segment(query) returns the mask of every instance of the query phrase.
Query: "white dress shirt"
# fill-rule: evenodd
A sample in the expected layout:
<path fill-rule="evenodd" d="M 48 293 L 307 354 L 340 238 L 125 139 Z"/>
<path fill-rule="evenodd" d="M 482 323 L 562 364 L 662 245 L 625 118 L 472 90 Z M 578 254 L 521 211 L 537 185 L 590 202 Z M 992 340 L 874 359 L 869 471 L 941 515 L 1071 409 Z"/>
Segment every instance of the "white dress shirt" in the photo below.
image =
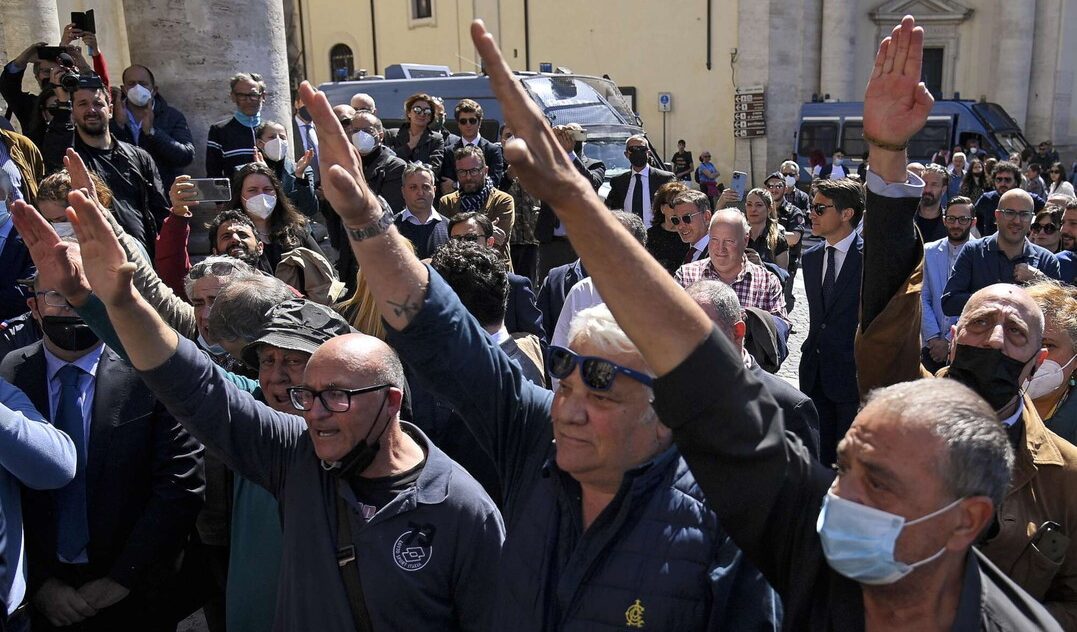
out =
<path fill-rule="evenodd" d="M 638 174 L 640 175 L 643 188 L 643 223 L 645 227 L 651 227 L 653 219 L 653 211 L 651 207 L 651 192 L 649 184 L 650 165 L 643 168 Z M 624 210 L 632 213 L 632 202 L 634 194 L 636 178 L 636 172 L 630 170 L 629 183 L 624 202 Z"/>
<path fill-rule="evenodd" d="M 852 231 L 849 235 L 835 244 L 827 244 L 827 247 L 833 246 L 835 249 L 835 268 L 834 278 L 837 279 L 840 274 L 845 258 L 857 235 L 856 231 Z M 829 253 L 824 249 L 823 257 L 822 278 L 826 278 L 829 257 Z"/>

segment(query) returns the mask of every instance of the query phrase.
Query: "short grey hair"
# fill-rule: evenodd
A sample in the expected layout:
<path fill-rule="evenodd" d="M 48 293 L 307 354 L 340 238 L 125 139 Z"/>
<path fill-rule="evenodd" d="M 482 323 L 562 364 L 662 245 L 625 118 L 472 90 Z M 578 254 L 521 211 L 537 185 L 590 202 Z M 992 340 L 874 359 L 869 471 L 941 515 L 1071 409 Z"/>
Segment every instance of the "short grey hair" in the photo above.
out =
<path fill-rule="evenodd" d="M 983 496 L 991 498 L 996 508 L 1000 505 L 1010 484 L 1014 453 L 1002 424 L 988 404 L 969 388 L 952 379 L 933 379 L 929 378 L 873 390 L 868 396 L 865 407 L 879 407 L 888 414 L 896 415 L 902 424 L 924 424 L 942 441 L 944 456 L 937 464 L 937 469 L 946 489 L 956 498 Z"/>
<path fill-rule="evenodd" d="M 735 208 L 725 208 L 714 211 L 710 220 L 709 229 L 712 229 L 717 223 L 724 223 L 738 225 L 742 228 L 746 237 L 750 234 L 750 227 L 744 213 Z"/>
<path fill-rule="evenodd" d="M 416 173 L 425 173 L 430 176 L 432 182 L 437 183 L 437 179 L 432 168 L 428 164 L 420 162 L 407 162 L 401 178 L 402 183 L 407 177 Z"/>
<path fill-rule="evenodd" d="M 240 340 L 251 342 L 259 338 L 268 321 L 267 314 L 271 308 L 287 300 L 295 298 L 295 293 L 282 280 L 257 272 L 253 272 L 236 278 L 219 292 L 211 308 L 208 321 L 208 327 L 214 338 L 227 341 Z"/>
<path fill-rule="evenodd" d="M 585 340 L 597 349 L 597 353 L 601 356 L 608 354 L 634 354 L 642 356 L 636 346 L 627 336 L 605 304 L 602 303 L 580 311 L 574 315 L 570 325 L 568 338 L 570 346 L 576 346 L 581 339 Z M 657 423 L 659 419 L 652 405 L 641 421 L 646 424 Z M 648 392 L 648 396 L 653 399 L 652 387 L 643 386 Z M 655 376 L 648 366 L 643 372 L 649 375 Z"/>
<path fill-rule="evenodd" d="M 187 297 L 191 297 L 196 280 L 205 276 L 213 276 L 219 279 L 222 287 L 228 284 L 238 275 L 248 275 L 256 272 L 253 268 L 241 260 L 233 257 L 222 255 L 212 255 L 193 265 L 184 279 L 184 289 Z M 219 276 L 212 274 L 212 268 L 217 264 L 232 264 L 229 274 Z"/>
<path fill-rule="evenodd" d="M 784 170 L 788 167 L 790 167 L 797 170 L 799 174 L 800 167 L 798 163 L 794 161 L 790 160 L 785 160 L 787 161 L 782 162 L 779 168 L 780 171 Z"/>
<path fill-rule="evenodd" d="M 698 211 L 711 211 L 711 205 L 709 199 L 705 192 L 689 189 L 682 191 L 672 198 L 669 203 L 672 208 L 684 204 L 691 204 L 695 205 Z"/>
<path fill-rule="evenodd" d="M 247 81 L 256 84 L 259 88 L 260 92 L 265 93 L 268 86 L 259 73 L 251 73 L 241 72 L 233 75 L 230 79 L 230 88 L 233 92 L 236 85 L 241 81 Z"/>
<path fill-rule="evenodd" d="M 648 144 L 647 137 L 643 134 L 636 134 L 627 138 L 625 142 L 626 151 L 631 141 L 638 141 L 643 142 L 645 146 Z"/>
<path fill-rule="evenodd" d="M 633 213 L 620 210 L 615 210 L 611 212 L 621 225 L 631 233 L 634 238 L 642 245 L 646 248 L 647 240 L 647 233 L 641 218 Z"/>
<path fill-rule="evenodd" d="M 948 185 L 950 178 L 949 171 L 944 167 L 936 163 L 931 163 L 924 166 L 921 177 L 927 173 L 933 173 L 941 177 L 944 186 Z"/>
<path fill-rule="evenodd" d="M 726 331 L 731 332 L 735 323 L 744 321 L 744 310 L 735 291 L 729 286 L 717 280 L 709 279 L 704 279 L 694 283 L 686 288 L 687 294 L 699 305 L 712 307 L 718 318 L 716 324 Z"/>

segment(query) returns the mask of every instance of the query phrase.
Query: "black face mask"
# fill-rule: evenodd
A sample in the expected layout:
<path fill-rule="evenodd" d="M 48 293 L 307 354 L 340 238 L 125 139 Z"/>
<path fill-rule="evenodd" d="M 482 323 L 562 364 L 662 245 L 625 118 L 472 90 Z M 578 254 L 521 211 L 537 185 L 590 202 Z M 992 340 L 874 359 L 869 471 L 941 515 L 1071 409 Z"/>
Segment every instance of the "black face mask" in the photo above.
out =
<path fill-rule="evenodd" d="M 641 169 L 647 165 L 647 152 L 629 152 L 629 161 L 632 166 Z"/>
<path fill-rule="evenodd" d="M 81 351 L 86 350 L 98 344 L 99 338 L 81 318 L 76 316 L 43 316 L 41 325 L 44 333 L 53 343 L 62 349 L 69 351 Z"/>
<path fill-rule="evenodd" d="M 954 379 L 967 386 L 986 400 L 995 411 L 999 411 L 1015 399 L 1019 390 L 1021 373 L 1030 360 L 1023 362 L 1006 356 L 1001 350 L 992 348 L 983 348 L 957 344 L 953 362 L 949 366 L 947 376 Z"/>
<path fill-rule="evenodd" d="M 359 475 L 372 463 L 380 448 L 380 439 L 391 421 L 387 420 L 378 436 L 371 444 L 368 440 L 387 402 L 388 396 L 388 388 L 367 435 L 340 461 L 339 467 L 330 470 L 340 478 L 349 478 L 354 475 Z"/>

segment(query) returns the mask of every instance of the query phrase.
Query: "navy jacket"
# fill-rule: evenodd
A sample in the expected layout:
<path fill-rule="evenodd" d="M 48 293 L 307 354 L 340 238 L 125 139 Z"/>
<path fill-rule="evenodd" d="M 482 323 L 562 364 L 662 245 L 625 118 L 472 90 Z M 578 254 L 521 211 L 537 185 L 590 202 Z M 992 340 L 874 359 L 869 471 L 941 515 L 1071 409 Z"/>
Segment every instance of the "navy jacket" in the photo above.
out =
<path fill-rule="evenodd" d="M 505 167 L 502 151 L 502 146 L 498 143 L 492 142 L 480 136 L 478 140 L 478 147 L 483 151 L 485 164 L 488 168 L 488 175 L 494 183 L 499 183 L 504 175 Z M 457 177 L 454 152 L 465 145 L 463 138 L 453 135 L 455 142 L 445 144 L 445 152 L 440 174 L 440 178 L 449 178 L 456 183 Z"/>
<path fill-rule="evenodd" d="M 552 333 L 555 329 L 567 295 L 573 286 L 580 281 L 589 276 L 583 267 L 581 262 L 578 258 L 575 262 L 550 269 L 540 288 L 538 296 L 538 306 L 542 313 L 544 330 Z"/>
<path fill-rule="evenodd" d="M 12 226 L 0 252 L 0 321 L 7 320 L 28 311 L 25 296 L 15 281 L 31 277 L 35 271 L 35 267 L 24 242 Z"/>
<path fill-rule="evenodd" d="M 153 113 L 154 117 L 152 134 L 140 133 L 137 144 L 127 120 L 122 128 L 116 122 L 116 116 L 127 117 L 126 108 L 121 105 L 114 114 L 110 127 L 111 132 L 118 139 L 146 150 L 154 160 L 160 174 L 164 190 L 168 191 L 176 177 L 184 173 L 193 161 L 195 151 L 192 134 L 185 117 L 180 111 L 169 105 L 159 93 L 154 98 Z"/>
<path fill-rule="evenodd" d="M 529 279 L 513 273 L 509 273 L 508 278 L 510 286 L 504 322 L 506 329 L 511 333 L 523 332 L 536 335 L 544 346 L 548 342 L 543 325 L 543 316 L 536 304 L 536 298 Z"/>
<path fill-rule="evenodd" d="M 1025 263 L 1037 269 L 1052 279 L 1061 279 L 1059 264 L 1053 253 L 1025 239 L 1023 253 L 1012 261 L 998 248 L 997 233 L 987 237 L 970 241 L 963 247 L 956 260 L 953 271 L 946 284 L 942 299 L 942 307 L 946 316 L 959 316 L 971 294 L 982 288 L 998 283 L 1014 283 L 1014 266 L 1019 263 Z"/>
<path fill-rule="evenodd" d="M 821 242 L 803 253 L 802 266 L 809 311 L 809 332 L 802 346 L 802 355 L 799 369 L 800 389 L 806 393 L 811 391 L 817 376 L 821 377 L 823 392 L 833 402 L 855 402 L 859 400 L 853 343 L 859 318 L 863 241 L 862 237 L 858 234 L 848 252 L 840 269 L 830 301 L 824 304 L 822 293 L 822 268 L 827 242 Z"/>
<path fill-rule="evenodd" d="M 776 602 L 771 589 L 745 561 L 705 504 L 691 472 L 675 449 L 669 449 L 627 473 L 615 498 L 588 530 L 583 532 L 578 482 L 556 466 L 551 424 L 552 393 L 525 380 L 518 365 L 511 361 L 470 315 L 438 274 L 430 269 L 430 284 L 423 308 L 404 331 L 388 331 L 388 341 L 426 387 L 449 401 L 496 463 L 504 494 L 503 509 L 508 536 L 503 552 L 497 592 L 491 603 L 496 621 L 492 629 L 521 632 L 547 630 L 622 630 L 630 623 L 656 630 L 776 630 Z"/>

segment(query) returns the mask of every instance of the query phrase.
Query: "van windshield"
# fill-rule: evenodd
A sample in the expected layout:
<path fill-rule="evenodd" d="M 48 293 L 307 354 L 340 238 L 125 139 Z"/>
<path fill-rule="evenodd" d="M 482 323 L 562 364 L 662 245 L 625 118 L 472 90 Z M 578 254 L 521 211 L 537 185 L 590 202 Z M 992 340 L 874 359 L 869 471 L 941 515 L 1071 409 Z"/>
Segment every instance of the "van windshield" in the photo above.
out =
<path fill-rule="evenodd" d="M 610 137 L 604 138 L 590 138 L 583 144 L 583 153 L 586 157 L 602 161 L 606 167 L 605 179 L 609 179 L 614 176 L 627 171 L 631 166 L 624 154 L 625 150 L 625 143 L 628 136 L 617 138 Z"/>
<path fill-rule="evenodd" d="M 635 123 L 635 118 L 616 85 L 607 80 L 566 75 L 526 77 L 522 82 L 547 115 L 552 125 L 575 123 L 582 125 L 613 125 Z"/>

